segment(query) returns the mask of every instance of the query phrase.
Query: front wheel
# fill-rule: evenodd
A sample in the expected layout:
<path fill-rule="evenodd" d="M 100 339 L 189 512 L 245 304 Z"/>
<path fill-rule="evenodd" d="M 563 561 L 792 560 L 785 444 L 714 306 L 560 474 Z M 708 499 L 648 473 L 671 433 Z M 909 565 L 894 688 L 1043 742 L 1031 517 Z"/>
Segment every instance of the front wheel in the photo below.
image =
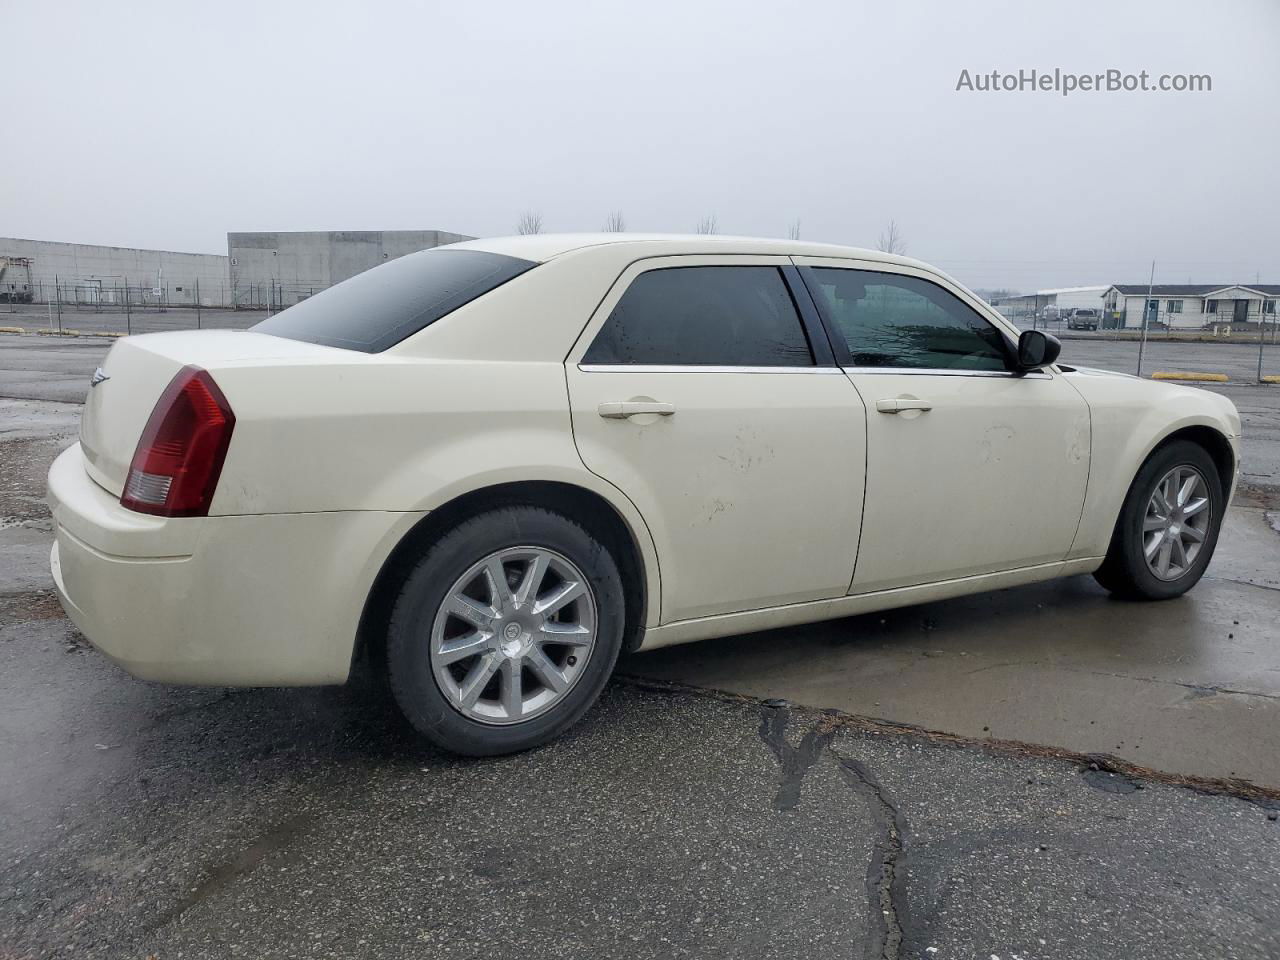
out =
<path fill-rule="evenodd" d="M 521 506 L 496 509 L 468 520 L 440 538 L 409 573 L 391 611 L 387 645 L 389 679 L 396 701 L 411 724 L 431 741 L 453 752 L 476 757 L 525 750 L 554 738 L 578 720 L 598 697 L 614 666 L 622 643 L 624 602 L 620 576 L 609 551 L 588 532 L 569 518 L 540 508 Z"/>
<path fill-rule="evenodd" d="M 1139 471 L 1124 501 L 1103 566 L 1094 574 L 1099 583 L 1117 595 L 1135 599 L 1168 599 L 1182 595 L 1199 581 L 1213 555 L 1225 510 L 1225 498 L 1217 467 L 1203 447 L 1188 441 L 1177 441 L 1155 451 Z"/>

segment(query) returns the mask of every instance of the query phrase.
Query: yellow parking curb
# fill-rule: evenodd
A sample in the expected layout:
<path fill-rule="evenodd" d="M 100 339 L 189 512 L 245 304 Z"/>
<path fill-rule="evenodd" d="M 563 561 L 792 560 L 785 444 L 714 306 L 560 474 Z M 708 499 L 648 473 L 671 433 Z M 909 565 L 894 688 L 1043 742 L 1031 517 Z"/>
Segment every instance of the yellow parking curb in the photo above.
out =
<path fill-rule="evenodd" d="M 1194 381 L 1205 382 L 1228 382 L 1228 375 L 1217 373 L 1173 372 L 1156 372 L 1151 375 L 1151 379 L 1162 380 Z"/>
<path fill-rule="evenodd" d="M 27 332 L 25 328 L 15 327 L 0 327 L 0 333 L 17 334 L 26 334 Z"/>
<path fill-rule="evenodd" d="M 1280 384 L 1280 375 L 1265 375 L 1261 378 L 1261 382 L 1272 384 Z"/>

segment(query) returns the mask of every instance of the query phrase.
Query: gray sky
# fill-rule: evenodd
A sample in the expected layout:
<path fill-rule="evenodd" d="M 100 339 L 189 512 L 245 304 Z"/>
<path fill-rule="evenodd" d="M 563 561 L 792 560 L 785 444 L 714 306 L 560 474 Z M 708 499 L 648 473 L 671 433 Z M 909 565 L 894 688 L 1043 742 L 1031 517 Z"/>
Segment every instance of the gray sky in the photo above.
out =
<path fill-rule="evenodd" d="M 0 235 L 224 253 L 227 230 L 443 229 L 479 235 L 512 233 L 521 210 L 539 210 L 547 231 L 599 229 L 609 211 L 621 208 L 630 230 L 692 231 L 702 215 L 715 214 L 721 233 L 782 236 L 798 217 L 804 238 L 872 246 L 890 217 L 900 225 L 910 254 L 934 262 L 972 286 L 1035 286 L 1144 281 L 1154 256 L 1158 282 L 1280 280 L 1280 5 L 1275 0 L 1096 2 L 847 2 L 799 4 L 647 0 L 643 3 L 272 3 L 71 3 L 46 0 L 3 7 L 6 97 Z M 1104 71 L 1211 74 L 1209 93 L 957 93 L 959 73 L 1056 68 L 1077 73 Z"/>

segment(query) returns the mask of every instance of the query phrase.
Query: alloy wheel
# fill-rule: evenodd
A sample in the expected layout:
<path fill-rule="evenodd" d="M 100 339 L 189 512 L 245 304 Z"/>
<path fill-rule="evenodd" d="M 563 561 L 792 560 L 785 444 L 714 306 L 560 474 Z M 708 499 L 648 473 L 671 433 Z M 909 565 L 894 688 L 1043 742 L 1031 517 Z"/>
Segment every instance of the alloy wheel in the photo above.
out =
<path fill-rule="evenodd" d="M 1212 504 L 1206 479 L 1195 467 L 1184 464 L 1173 468 L 1157 483 L 1149 499 L 1143 522 L 1143 551 L 1148 568 L 1153 575 L 1164 581 L 1178 580 L 1190 570 L 1203 547 L 1209 532 L 1212 518 Z"/>
<path fill-rule="evenodd" d="M 582 571 L 565 556 L 543 547 L 522 546 L 495 551 L 475 563 L 452 584 L 433 622 L 430 640 L 430 660 L 435 679 L 451 705 L 469 719 L 488 724 L 511 724 L 526 721 L 551 709 L 565 697 L 581 677 L 597 641 L 596 601 L 591 587 Z"/>

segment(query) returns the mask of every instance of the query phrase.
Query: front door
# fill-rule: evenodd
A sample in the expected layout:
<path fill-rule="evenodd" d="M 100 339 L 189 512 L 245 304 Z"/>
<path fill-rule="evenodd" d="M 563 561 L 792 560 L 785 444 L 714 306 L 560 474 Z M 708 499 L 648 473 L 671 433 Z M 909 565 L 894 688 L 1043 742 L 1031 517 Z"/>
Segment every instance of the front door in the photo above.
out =
<path fill-rule="evenodd" d="M 1249 303 L 1248 299 L 1237 299 L 1233 301 L 1233 323 L 1245 323 L 1248 321 Z"/>
<path fill-rule="evenodd" d="M 1089 468 L 1090 436 L 1089 411 L 1081 395 L 1058 373 L 1050 368 L 1018 376 L 1010 371 L 1011 341 L 968 295 L 924 271 L 867 263 L 865 269 L 850 269 L 851 261 L 805 259 L 804 273 L 826 317 L 838 354 L 867 408 L 867 489 L 860 550 L 850 592 L 861 593 L 966 577 L 1059 561 L 1069 553 L 1081 513 Z"/>
<path fill-rule="evenodd" d="M 566 361 L 574 437 L 585 466 L 620 489 L 638 507 L 656 544 L 661 584 L 661 621 L 669 622 L 845 595 L 857 552 L 865 459 L 865 414 L 856 390 L 833 362 L 823 338 L 816 360 L 809 337 L 823 336 L 815 315 L 807 333 L 787 278 L 799 282 L 786 257 L 693 256 L 642 260 L 621 275 Z"/>

